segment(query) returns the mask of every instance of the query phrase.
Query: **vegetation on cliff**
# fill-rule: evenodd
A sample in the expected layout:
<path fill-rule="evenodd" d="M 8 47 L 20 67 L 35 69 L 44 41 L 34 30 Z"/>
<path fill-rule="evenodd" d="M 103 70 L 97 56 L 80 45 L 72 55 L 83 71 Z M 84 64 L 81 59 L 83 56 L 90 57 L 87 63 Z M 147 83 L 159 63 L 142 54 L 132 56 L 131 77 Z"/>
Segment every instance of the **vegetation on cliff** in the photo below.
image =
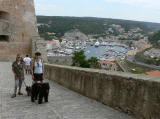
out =
<path fill-rule="evenodd" d="M 46 39 L 51 39 L 55 37 L 62 37 L 66 32 L 71 30 L 73 29 L 77 29 L 83 33 L 84 33 L 87 35 L 93 35 L 104 36 L 106 32 L 106 31 L 112 24 L 121 25 L 123 29 L 124 27 L 125 32 L 129 31 L 130 29 L 138 27 L 144 31 L 142 32 L 148 33 L 146 32 L 153 31 L 159 29 L 160 29 L 160 24 L 156 23 L 141 22 L 125 20 L 111 19 L 103 18 L 85 17 L 67 17 L 49 16 L 37 16 L 38 26 L 40 35 Z M 54 32 L 56 34 L 53 36 L 47 34 L 48 32 L 50 33 Z M 115 35 L 117 35 L 116 31 L 115 33 L 114 31 Z"/>
<path fill-rule="evenodd" d="M 156 58 L 152 58 L 148 56 L 145 56 L 144 53 L 146 50 L 141 52 L 140 52 L 136 54 L 135 59 L 138 61 L 148 64 L 153 65 L 160 66 L 160 59 Z M 150 49 L 146 49 L 148 50 Z"/>
<path fill-rule="evenodd" d="M 137 61 L 143 62 L 147 64 L 160 66 L 160 59 L 155 57 L 152 58 L 151 56 L 146 56 L 145 57 L 144 52 L 150 50 L 150 49 L 151 48 L 147 49 L 144 51 L 137 53 L 135 57 Z M 154 48 L 160 49 L 160 30 L 154 33 L 150 36 L 149 35 L 149 40 L 148 38 L 149 42 L 153 45 L 153 49 Z"/>
<path fill-rule="evenodd" d="M 160 48 L 160 30 L 154 33 L 154 34 L 149 37 L 149 41 L 154 47 L 159 48 Z"/>

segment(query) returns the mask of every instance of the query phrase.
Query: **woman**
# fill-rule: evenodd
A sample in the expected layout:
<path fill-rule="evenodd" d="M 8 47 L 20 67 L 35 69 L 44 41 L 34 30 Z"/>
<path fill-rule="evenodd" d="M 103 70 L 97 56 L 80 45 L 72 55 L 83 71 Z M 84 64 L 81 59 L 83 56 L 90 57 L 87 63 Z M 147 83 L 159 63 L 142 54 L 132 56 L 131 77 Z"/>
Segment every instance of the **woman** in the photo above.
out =
<path fill-rule="evenodd" d="M 17 88 L 19 87 L 18 95 L 23 95 L 21 92 L 21 88 L 24 78 L 24 63 L 20 54 L 17 54 L 16 61 L 13 62 L 12 66 L 12 70 L 14 74 L 15 78 L 15 84 L 14 95 L 13 93 L 12 98 L 16 97 Z"/>
<path fill-rule="evenodd" d="M 44 79 L 44 67 L 43 60 L 41 58 L 41 53 L 40 52 L 36 52 L 35 55 L 35 59 L 33 59 L 31 67 L 32 71 L 32 78 L 35 82 L 36 84 L 38 80 L 39 81 L 42 83 Z"/>

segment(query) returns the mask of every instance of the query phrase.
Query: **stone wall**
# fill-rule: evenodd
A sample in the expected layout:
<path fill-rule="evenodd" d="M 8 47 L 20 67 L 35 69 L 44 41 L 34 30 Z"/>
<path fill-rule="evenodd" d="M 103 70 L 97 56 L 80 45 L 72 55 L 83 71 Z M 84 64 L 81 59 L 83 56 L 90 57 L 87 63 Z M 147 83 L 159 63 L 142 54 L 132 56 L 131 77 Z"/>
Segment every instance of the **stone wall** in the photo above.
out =
<path fill-rule="evenodd" d="M 32 50 L 31 44 L 33 36 L 38 36 L 38 32 L 36 18 L 34 6 L 34 0 L 0 0 L 0 43 L 0 50 L 1 48 L 0 55 L 0 60 L 9 60 L 14 59 L 17 53 L 20 53 L 24 55 L 27 54 L 31 54 Z M 7 40 L 3 39 L 6 38 L 7 38 Z"/>
<path fill-rule="evenodd" d="M 50 80 L 52 80 L 63 86 L 79 93 L 83 95 L 96 100 L 102 103 L 114 108 L 122 111 L 129 114 L 133 115 L 139 119 L 160 119 L 160 79 L 156 77 L 151 77 L 144 75 L 139 75 L 131 74 L 116 72 L 108 72 L 103 70 L 85 69 L 67 66 L 53 65 L 49 64 L 45 64 L 45 77 Z"/>
<path fill-rule="evenodd" d="M 66 65 L 71 66 L 72 64 L 72 56 L 51 56 L 47 57 L 49 63 L 52 64 Z"/>
<path fill-rule="evenodd" d="M 35 56 L 35 52 L 39 52 L 43 55 L 41 56 L 44 61 L 44 62 L 48 62 L 47 57 L 47 49 L 46 48 L 48 41 L 45 41 L 43 38 L 39 37 L 35 37 L 33 41 L 32 39 L 32 56 L 34 57 Z"/>

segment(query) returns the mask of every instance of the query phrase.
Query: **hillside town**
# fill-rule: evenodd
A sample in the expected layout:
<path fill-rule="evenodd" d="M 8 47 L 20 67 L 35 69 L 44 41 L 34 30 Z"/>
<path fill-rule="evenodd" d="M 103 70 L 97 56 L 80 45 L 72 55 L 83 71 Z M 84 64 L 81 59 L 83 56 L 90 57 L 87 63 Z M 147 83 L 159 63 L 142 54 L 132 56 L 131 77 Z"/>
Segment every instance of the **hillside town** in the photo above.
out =
<path fill-rule="evenodd" d="M 151 42 L 150 37 L 155 33 L 149 29 L 143 24 L 140 24 L 132 25 L 135 24 L 127 21 L 126 23 L 121 21 L 119 23 L 116 21 L 112 22 L 107 19 L 103 21 L 90 24 L 90 22 L 87 26 L 83 26 L 83 22 L 88 23 L 83 21 L 78 21 L 75 25 L 71 25 L 64 23 L 67 27 L 73 26 L 73 28 L 67 31 L 62 28 L 60 32 L 55 30 L 55 32 L 46 29 L 54 28 L 54 23 L 59 21 L 45 20 L 45 18 L 38 22 L 38 26 L 40 30 L 45 29 L 46 32 L 41 32 L 44 36 L 45 39 L 49 40 L 46 47 L 47 50 L 48 60 L 52 63 L 64 65 L 72 65 L 72 59 L 75 52 L 83 50 L 87 60 L 92 57 L 94 57 L 98 59 L 99 64 L 102 69 L 114 71 L 119 71 L 135 73 L 145 73 L 154 70 L 160 69 L 158 66 L 160 61 L 159 62 L 158 53 L 159 49 L 155 48 Z M 89 28 L 95 25 L 97 24 L 97 29 L 93 29 Z M 62 36 L 62 30 L 65 33 Z M 74 21 L 74 17 L 70 19 Z M 80 23 L 83 27 L 79 27 Z M 60 26 L 55 25 L 56 28 Z M 151 66 L 155 64 L 157 66 Z M 92 21 L 92 18 L 89 20 Z M 57 17 L 54 18 L 57 19 Z M 141 56 L 138 55 L 141 54 Z M 78 19 L 80 18 L 75 18 Z"/>
<path fill-rule="evenodd" d="M 153 46 L 148 42 L 148 36 L 145 34 L 143 34 L 143 30 L 138 27 L 136 28 L 130 29 L 130 30 L 126 32 L 124 28 L 120 25 L 113 24 L 106 30 L 106 34 L 105 37 L 100 36 L 97 38 L 94 37 L 97 35 L 87 35 L 83 33 L 77 29 L 66 32 L 63 37 L 51 39 L 50 41 L 43 41 L 47 43 L 46 47 L 48 59 L 51 63 L 67 65 L 72 65 L 72 58 L 74 54 L 74 52 L 82 50 L 84 51 L 87 58 L 94 57 L 96 57 L 101 65 L 101 68 L 109 70 L 117 71 L 119 69 L 116 67 L 124 67 L 119 63 L 124 60 L 129 56 L 135 56 L 137 53 L 149 48 Z M 57 34 L 53 32 L 47 32 L 47 34 L 51 36 L 55 36 Z M 38 24 L 38 26 L 48 25 L 46 26 L 49 27 L 49 24 Z"/>

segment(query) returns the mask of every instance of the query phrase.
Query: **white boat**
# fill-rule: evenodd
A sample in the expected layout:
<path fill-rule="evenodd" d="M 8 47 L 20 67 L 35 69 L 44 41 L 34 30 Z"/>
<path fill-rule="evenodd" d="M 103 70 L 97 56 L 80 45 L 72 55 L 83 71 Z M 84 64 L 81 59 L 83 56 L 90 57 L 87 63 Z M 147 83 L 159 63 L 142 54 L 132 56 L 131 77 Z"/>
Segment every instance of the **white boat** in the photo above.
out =
<path fill-rule="evenodd" d="M 98 41 L 95 43 L 95 47 L 99 47 L 100 43 Z"/>
<path fill-rule="evenodd" d="M 73 50 L 71 49 L 66 49 L 65 52 L 67 55 L 71 55 L 73 52 Z"/>
<path fill-rule="evenodd" d="M 77 46 L 76 49 L 77 50 L 79 50 L 81 48 Z"/>
<path fill-rule="evenodd" d="M 54 56 L 54 53 L 48 53 L 47 56 Z"/>
<path fill-rule="evenodd" d="M 74 49 L 74 47 L 70 47 L 72 46 L 68 47 L 68 49 Z"/>
<path fill-rule="evenodd" d="M 102 46 L 106 46 L 108 44 L 106 42 L 102 42 L 101 44 Z"/>
<path fill-rule="evenodd" d="M 89 50 L 85 53 L 89 54 L 91 52 Z"/>
<path fill-rule="evenodd" d="M 65 53 L 65 52 L 61 50 L 61 51 L 58 52 L 61 54 Z"/>

